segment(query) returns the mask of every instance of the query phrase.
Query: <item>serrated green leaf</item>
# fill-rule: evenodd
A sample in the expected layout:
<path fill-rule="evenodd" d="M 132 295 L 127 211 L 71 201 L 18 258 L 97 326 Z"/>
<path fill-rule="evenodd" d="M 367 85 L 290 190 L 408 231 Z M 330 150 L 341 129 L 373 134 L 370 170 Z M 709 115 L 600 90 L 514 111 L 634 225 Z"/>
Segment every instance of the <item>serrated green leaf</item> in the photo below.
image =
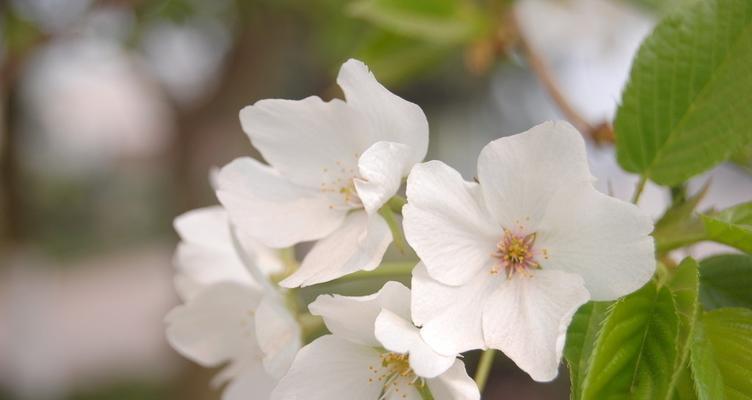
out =
<path fill-rule="evenodd" d="M 594 346 L 597 335 L 600 330 L 608 308 L 613 302 L 589 302 L 584 305 L 575 313 L 568 329 L 564 355 L 568 365 L 570 375 L 571 387 L 570 391 L 572 399 L 577 399 L 581 397 L 584 378 L 588 367 L 588 362 Z"/>
<path fill-rule="evenodd" d="M 724 160 L 752 140 L 752 65 L 752 2 L 748 0 L 706 0 L 689 6 L 680 13 L 663 19 L 642 45 L 634 61 L 615 121 L 617 152 L 618 161 L 625 170 L 641 174 L 659 184 L 676 185 Z"/>
<path fill-rule="evenodd" d="M 590 365 L 585 378 L 582 399 L 622 399 L 633 398 L 648 399 L 665 398 L 668 394 L 669 386 L 677 353 L 675 339 L 679 330 L 679 319 L 670 290 L 666 287 L 658 288 L 655 282 L 651 281 L 638 291 L 619 300 L 611 309 L 606 319 L 591 356 Z"/>
<path fill-rule="evenodd" d="M 695 332 L 691 356 L 693 377 L 698 398 L 702 400 L 747 399 L 752 399 L 752 310 L 744 308 L 722 308 L 704 313 L 702 323 L 697 325 Z"/>
<path fill-rule="evenodd" d="M 744 203 L 711 215 L 701 215 L 708 239 L 734 247 L 752 254 L 752 202 Z"/>
<path fill-rule="evenodd" d="M 721 373 L 716 363 L 716 358 L 713 349 L 706 336 L 703 324 L 698 324 L 695 329 L 693 341 L 691 349 L 691 356 L 692 374 L 695 385 L 695 390 L 700 400 L 721 400 L 725 398 L 724 393 Z"/>
<path fill-rule="evenodd" d="M 424 40 L 432 43 L 455 44 L 465 42 L 484 34 L 489 25 L 488 17 L 482 13 L 471 3 L 455 0 L 359 0 L 350 4 L 349 10 L 352 15 L 362 18 L 384 29 L 410 37 Z"/>
<path fill-rule="evenodd" d="M 741 254 L 725 254 L 711 257 L 701 261 L 700 265 L 701 279 L 700 298 L 705 310 L 711 310 L 723 307 L 743 307 L 752 308 L 752 256 Z"/>
<path fill-rule="evenodd" d="M 699 266 L 693 258 L 686 258 L 680 264 L 669 281 L 668 286 L 673 296 L 677 314 L 679 318 L 679 326 L 676 344 L 677 353 L 673 368 L 674 372 L 669 383 L 668 398 L 672 398 L 675 391 L 680 384 L 681 375 L 688 365 L 689 350 L 694 329 L 699 314 Z"/>
<path fill-rule="evenodd" d="M 676 383 L 675 388 L 672 399 L 675 400 L 697 400 L 698 398 L 695 392 L 694 387 L 694 383 L 692 379 L 690 366 L 688 364 L 681 368 L 678 375 L 678 379 Z"/>

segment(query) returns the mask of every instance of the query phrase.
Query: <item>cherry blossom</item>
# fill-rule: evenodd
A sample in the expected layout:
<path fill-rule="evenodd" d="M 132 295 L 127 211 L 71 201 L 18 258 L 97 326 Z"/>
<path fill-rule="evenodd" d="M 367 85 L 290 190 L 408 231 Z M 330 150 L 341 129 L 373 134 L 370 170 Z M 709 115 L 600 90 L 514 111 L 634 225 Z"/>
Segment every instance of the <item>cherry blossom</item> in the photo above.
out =
<path fill-rule="evenodd" d="M 458 172 L 438 160 L 416 165 L 408 178 L 407 191 L 408 203 L 403 210 L 406 238 L 423 262 L 413 272 L 412 318 L 420 325 L 422 338 L 439 353 L 448 355 L 479 348 L 494 348 L 502 351 L 537 381 L 550 381 L 557 375 L 568 326 L 575 311 L 588 300 L 612 300 L 633 292 L 645 284 L 655 272 L 654 246 L 650 233 L 653 228 L 652 220 L 632 204 L 602 194 L 593 187 L 594 180 L 589 171 L 584 142 L 580 134 L 566 122 L 549 122 L 534 127 L 527 132 L 493 141 L 482 150 L 478 160 L 478 183 L 465 181 Z"/>
<path fill-rule="evenodd" d="M 350 59 L 341 68 L 337 81 L 345 95 L 346 101 L 336 99 L 326 102 L 315 96 L 296 101 L 276 99 L 262 100 L 240 111 L 241 126 L 269 165 L 250 158 L 236 159 L 220 171 L 218 197 L 240 230 L 275 248 L 288 247 L 300 242 L 317 241 L 296 272 L 280 283 L 287 287 L 306 286 L 331 280 L 359 270 L 372 270 L 378 266 L 392 238 L 391 230 L 378 211 L 397 191 L 412 166 L 425 157 L 428 141 L 428 124 L 421 108 L 393 94 L 381 85 L 362 62 Z"/>

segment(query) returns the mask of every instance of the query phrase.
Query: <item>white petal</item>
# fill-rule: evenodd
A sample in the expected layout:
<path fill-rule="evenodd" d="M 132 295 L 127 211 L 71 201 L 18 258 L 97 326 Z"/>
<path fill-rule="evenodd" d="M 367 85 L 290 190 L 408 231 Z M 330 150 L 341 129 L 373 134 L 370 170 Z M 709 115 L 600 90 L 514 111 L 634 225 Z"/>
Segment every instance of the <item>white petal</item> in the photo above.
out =
<path fill-rule="evenodd" d="M 402 143 L 409 146 L 412 151 L 411 164 L 419 162 L 425 157 L 428 145 L 428 123 L 424 113 L 420 107 L 397 96 L 389 91 L 377 81 L 366 65 L 359 61 L 350 58 L 341 68 L 337 80 L 345 95 L 347 101 L 347 105 L 359 111 L 368 121 L 368 128 L 371 133 L 373 142 L 382 141 L 388 141 Z"/>
<path fill-rule="evenodd" d="M 315 340 L 310 344 L 302 348 L 297 354 L 290 370 L 281 380 L 270 398 L 274 400 L 377 400 L 384 384 L 371 377 L 374 375 L 368 367 L 377 368 L 382 364 L 378 351 L 372 348 L 350 342 L 332 335 L 326 335 Z M 374 380 L 369 383 L 369 378 Z"/>
<path fill-rule="evenodd" d="M 218 250 L 232 250 L 229 221 L 226 213 L 222 207 L 218 206 L 207 207 L 191 210 L 176 217 L 173 224 L 175 229 L 184 243 L 199 245 L 206 248 L 210 248 Z"/>
<path fill-rule="evenodd" d="M 272 391 L 277 384 L 277 380 L 268 373 L 260 363 L 256 363 L 251 367 L 245 369 L 232 380 L 223 391 L 222 396 L 222 400 L 238 400 L 261 399 L 268 399 Z"/>
<path fill-rule="evenodd" d="M 315 240 L 326 236 L 340 226 L 346 214 L 346 210 L 335 208 L 329 198 L 320 192 L 300 187 L 289 182 L 276 171 L 250 158 L 239 158 L 222 168 L 220 175 L 220 189 L 216 194 L 227 210 L 233 223 L 242 231 L 261 241 L 268 246 L 277 248 L 290 246 L 302 241 Z"/>
<path fill-rule="evenodd" d="M 486 203 L 497 222 L 509 229 L 513 229 L 515 225 L 522 224 L 529 230 L 535 230 L 555 192 L 561 187 L 592 181 L 587 162 L 584 140 L 578 131 L 565 121 L 542 123 L 525 132 L 496 140 L 488 144 L 482 151 L 478 160 L 478 176 Z"/>
<path fill-rule="evenodd" d="M 382 309 L 375 322 L 375 335 L 386 350 L 403 354 L 409 354 L 410 366 L 418 376 L 426 378 L 433 378 L 441 374 L 451 366 L 457 356 L 445 356 L 437 353 L 422 340 L 418 329 L 411 321 L 402 317 L 387 309 Z"/>
<path fill-rule="evenodd" d="M 499 287 L 488 299 L 483 308 L 483 331 L 487 346 L 501 350 L 536 381 L 550 381 L 556 377 L 564 346 L 567 329 L 573 315 L 580 306 L 589 300 L 589 294 L 585 288 L 583 280 L 577 275 L 561 271 L 543 269 L 535 271 L 531 277 L 514 276 Z"/>
<path fill-rule="evenodd" d="M 291 287 L 306 286 L 329 281 L 360 270 L 373 270 L 379 265 L 387 248 L 392 241 L 392 234 L 387 224 L 379 214 L 369 215 L 362 211 L 356 211 L 348 215 L 341 227 L 325 238 L 317 242 L 304 259 L 299 269 L 279 284 L 285 287 Z"/>
<path fill-rule="evenodd" d="M 245 266 L 232 249 L 220 250 L 183 242 L 178 245 L 175 255 L 174 261 L 177 271 L 175 279 L 176 289 L 182 300 L 190 299 L 207 287 L 219 282 L 229 281 L 251 286 L 260 287 L 252 278 Z"/>
<path fill-rule="evenodd" d="M 287 372 L 297 351 L 301 347 L 300 328 L 298 324 L 282 302 L 283 298 L 274 293 L 265 296 L 259 305 L 255 315 L 255 323 L 257 342 L 264 355 L 264 366 L 271 375 L 279 378 Z"/>
<path fill-rule="evenodd" d="M 363 296 L 320 295 L 308 307 L 312 314 L 322 316 L 329 331 L 341 338 L 354 342 L 374 347 L 381 347 L 381 343 L 376 338 L 374 334 L 374 324 L 380 312 L 384 309 L 390 310 L 397 315 L 409 318 L 410 308 L 410 290 L 400 283 L 391 281 L 385 284 L 378 292 L 371 295 Z"/>
<path fill-rule="evenodd" d="M 465 283 L 483 269 L 490 270 L 495 261 L 492 257 L 502 230 L 490 217 L 482 203 L 474 196 L 477 186 L 464 181 L 457 171 L 438 161 L 432 161 L 414 166 L 409 176 L 407 186 L 408 204 L 403 208 L 405 236 L 407 240 L 422 260 L 432 277 L 446 284 L 456 285 Z"/>
<path fill-rule="evenodd" d="M 250 236 L 246 231 L 235 229 L 236 236 L 243 248 L 246 254 L 254 263 L 264 275 L 269 276 L 284 271 L 285 265 L 280 256 L 278 250 L 269 247 L 263 244 L 254 237 Z"/>
<path fill-rule="evenodd" d="M 318 189 L 324 178 L 330 174 L 336 174 L 339 178 L 353 177 L 356 172 L 358 158 L 370 143 L 366 128 L 367 121 L 357 112 L 340 100 L 324 102 L 318 97 L 312 96 L 299 101 L 275 99 L 262 100 L 241 110 L 240 118 L 243 129 L 249 136 L 253 144 L 273 167 L 296 184 Z"/>
<path fill-rule="evenodd" d="M 589 184 L 563 188 L 553 198 L 538 232 L 536 245 L 548 252 L 548 258 L 539 258 L 539 262 L 546 268 L 559 269 L 581 275 L 594 300 L 612 300 L 630 293 L 640 288 L 651 278 L 655 271 L 655 261 L 653 239 L 649 235 L 653 228 L 652 219 L 634 205 L 605 195 L 597 191 Z"/>
<path fill-rule="evenodd" d="M 229 282 L 224 282 L 213 285 L 200 293 L 185 304 L 174 308 L 166 317 L 167 328 L 166 332 L 168 341 L 176 351 L 204 366 L 215 366 L 223 362 L 260 353 L 256 340 L 253 315 L 261 299 L 261 295 L 259 291 L 243 285 Z"/>
<path fill-rule="evenodd" d="M 456 360 L 450 368 L 443 374 L 436 378 L 427 380 L 427 384 L 435 400 L 480 400 L 480 394 L 477 386 L 473 379 L 469 377 L 466 371 L 464 363 L 460 360 Z"/>
<path fill-rule="evenodd" d="M 388 392 L 384 398 L 384 400 L 421 400 L 422 398 L 418 391 L 416 390 L 414 386 L 407 384 L 401 380 L 397 382 L 399 391 L 392 390 Z"/>
<path fill-rule="evenodd" d="M 253 279 L 247 268 L 258 268 L 264 277 L 272 273 L 281 271 L 284 267 L 277 253 L 248 235 L 237 237 L 244 256 L 239 255 L 232 236 L 230 223 L 226 212 L 222 207 L 214 206 L 189 211 L 176 218 L 174 225 L 182 240 L 177 249 L 174 259 L 174 263 L 178 271 L 175 278 L 176 289 L 183 300 L 189 299 L 205 287 L 217 282 L 230 281 L 257 286 L 258 282 Z M 243 260 L 248 260 L 248 266 Z"/>
<path fill-rule="evenodd" d="M 360 177 L 354 180 L 354 184 L 360 199 L 364 207 L 369 214 L 374 213 L 394 195 L 401 185 L 401 180 L 407 173 L 412 165 L 409 160 L 411 149 L 403 144 L 391 142 L 377 142 L 366 150 L 360 158 L 358 166 Z"/>
<path fill-rule="evenodd" d="M 473 349 L 484 348 L 484 343 L 482 329 L 482 308 L 487 298 L 498 283 L 499 276 L 484 272 L 480 273 L 466 284 L 461 286 L 451 286 L 443 284 L 431 278 L 423 265 L 419 264 L 413 271 L 412 284 L 412 311 L 414 321 L 418 326 L 422 326 L 421 335 L 424 340 L 439 353 L 445 355 L 452 355 Z"/>

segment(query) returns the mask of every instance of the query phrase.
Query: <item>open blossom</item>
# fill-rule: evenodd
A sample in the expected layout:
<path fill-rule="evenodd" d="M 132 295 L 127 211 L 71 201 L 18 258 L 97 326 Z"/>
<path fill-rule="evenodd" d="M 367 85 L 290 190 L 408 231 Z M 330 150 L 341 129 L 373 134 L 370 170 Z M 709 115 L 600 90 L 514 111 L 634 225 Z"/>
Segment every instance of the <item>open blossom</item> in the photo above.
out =
<path fill-rule="evenodd" d="M 396 192 L 412 166 L 425 156 L 428 140 L 428 124 L 420 107 L 398 97 L 379 84 L 364 64 L 350 59 L 341 68 L 337 81 L 345 94 L 346 102 L 338 99 L 325 102 L 314 96 L 297 101 L 276 99 L 262 100 L 243 109 L 239 115 L 244 130 L 269 165 L 247 158 L 237 159 L 222 169 L 218 178 L 218 197 L 239 229 L 275 248 L 288 247 L 300 242 L 318 240 L 297 271 L 280 284 L 288 287 L 303 286 L 328 281 L 359 270 L 372 270 L 378 266 L 392 238 L 388 225 L 377 212 Z"/>
<path fill-rule="evenodd" d="M 266 273 L 278 270 L 282 265 L 273 252 L 247 238 L 233 237 L 227 217 L 220 208 L 213 207 L 189 212 L 176 219 L 175 225 L 183 240 L 179 246 L 175 258 L 177 270 L 176 287 L 186 303 L 175 308 L 166 316 L 168 342 L 182 355 L 206 367 L 212 367 L 227 364 L 214 380 L 217 385 L 230 381 L 223 394 L 224 400 L 243 400 L 251 398 L 267 398 L 277 381 L 287 370 L 300 345 L 300 327 L 284 305 L 281 296 L 262 281 Z"/>
<path fill-rule="evenodd" d="M 483 149 L 478 160 L 478 183 L 464 181 L 459 173 L 441 162 L 433 161 L 415 166 L 409 177 L 407 187 L 408 205 L 403 209 L 406 238 L 423 262 L 413 272 L 412 318 L 422 327 L 421 337 L 441 354 L 453 354 L 476 348 L 495 348 L 501 350 L 537 381 L 549 381 L 557 375 L 568 325 L 578 307 L 589 300 L 612 300 L 634 291 L 646 283 L 655 271 L 651 219 L 633 205 L 605 195 L 596 190 L 588 167 L 584 142 L 579 133 L 566 122 L 540 124 L 527 132 L 493 141 Z"/>
<path fill-rule="evenodd" d="M 477 387 L 467 374 L 463 362 L 454 355 L 442 355 L 435 352 L 422 339 L 410 316 L 410 290 L 400 283 L 388 282 L 378 293 L 365 297 L 320 296 L 308 307 L 313 314 L 322 316 L 331 334 L 317 339 L 299 351 L 289 372 L 282 379 L 272 395 L 272 400 L 381 400 L 421 400 L 421 391 L 429 390 L 435 400 L 471 400 L 481 398 Z"/>

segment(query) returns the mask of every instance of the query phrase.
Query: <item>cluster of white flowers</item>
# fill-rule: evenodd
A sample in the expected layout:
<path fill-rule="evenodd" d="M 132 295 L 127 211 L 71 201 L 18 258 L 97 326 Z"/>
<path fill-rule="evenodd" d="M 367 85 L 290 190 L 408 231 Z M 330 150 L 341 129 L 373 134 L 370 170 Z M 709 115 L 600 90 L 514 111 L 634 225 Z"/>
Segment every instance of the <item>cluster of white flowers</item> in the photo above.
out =
<path fill-rule="evenodd" d="M 184 303 L 167 315 L 167 337 L 176 350 L 206 367 L 230 363 L 217 377 L 218 384 L 229 380 L 224 399 L 326 400 L 335 399 L 480 399 L 480 393 L 458 356 L 472 349 L 499 349 L 538 382 L 556 378 L 569 323 L 576 310 L 589 300 L 613 300 L 638 289 L 652 277 L 655 267 L 651 220 L 635 206 L 600 193 L 593 186 L 582 136 L 565 122 L 543 123 L 524 133 L 495 140 L 483 149 L 478 160 L 477 182 L 467 182 L 454 169 L 438 161 L 422 162 L 428 146 L 428 121 L 419 106 L 401 99 L 379 84 L 364 64 L 353 59 L 343 64 L 337 80 L 347 101 L 309 97 L 300 101 L 263 100 L 240 111 L 242 127 L 269 165 L 245 157 L 224 166 L 217 178 L 217 194 L 222 206 L 189 212 L 175 220 L 182 241 L 176 253 L 176 287 Z M 389 281 L 378 293 L 363 297 L 321 295 L 307 307 L 311 314 L 322 317 L 330 333 L 301 348 L 301 329 L 294 314 L 286 306 L 287 289 L 327 282 L 361 270 L 377 269 L 393 237 L 392 228 L 379 212 L 400 189 L 407 176 L 403 227 L 406 238 L 421 260 L 413 270 L 411 288 Z M 298 268 L 290 271 L 273 250 L 316 240 Z M 279 287 L 270 276 L 282 276 Z"/>

